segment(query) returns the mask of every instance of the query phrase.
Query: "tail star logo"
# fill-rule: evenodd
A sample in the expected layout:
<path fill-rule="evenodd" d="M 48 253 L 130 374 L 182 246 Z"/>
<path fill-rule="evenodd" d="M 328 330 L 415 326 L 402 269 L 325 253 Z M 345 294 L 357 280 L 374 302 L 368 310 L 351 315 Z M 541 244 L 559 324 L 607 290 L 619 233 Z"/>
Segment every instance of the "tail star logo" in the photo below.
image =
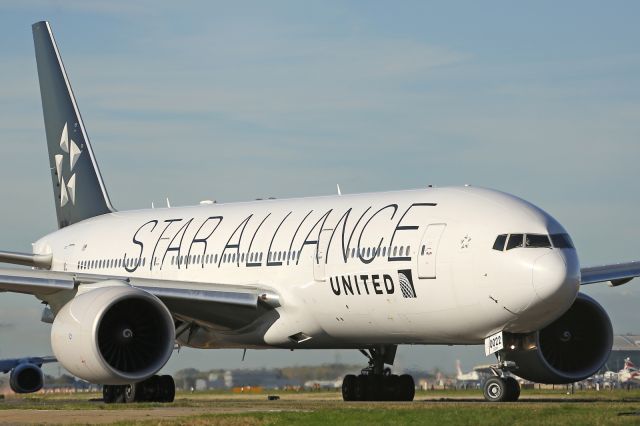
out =
<path fill-rule="evenodd" d="M 68 125 L 65 123 L 61 136 L 59 145 L 64 154 L 56 154 L 54 157 L 57 177 L 60 187 L 60 207 L 65 206 L 70 200 L 73 206 L 75 204 L 76 184 L 76 174 L 72 172 L 82 152 L 78 146 L 73 140 L 69 138 L 68 131 Z M 68 158 L 69 166 L 69 173 L 71 175 L 66 182 L 63 173 L 63 167 L 66 156 Z"/>

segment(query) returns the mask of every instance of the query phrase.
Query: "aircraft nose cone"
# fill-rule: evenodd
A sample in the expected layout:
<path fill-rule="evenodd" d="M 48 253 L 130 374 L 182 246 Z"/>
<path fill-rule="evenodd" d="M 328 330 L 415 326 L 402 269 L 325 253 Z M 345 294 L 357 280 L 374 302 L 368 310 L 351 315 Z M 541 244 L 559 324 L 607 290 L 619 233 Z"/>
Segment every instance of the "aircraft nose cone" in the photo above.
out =
<path fill-rule="evenodd" d="M 533 285 L 535 292 L 539 299 L 546 300 L 553 298 L 559 301 L 564 300 L 573 300 L 577 293 L 579 286 L 579 279 L 576 273 L 577 266 L 573 265 L 571 259 L 564 256 L 558 251 L 553 250 L 537 259 L 533 266 Z"/>

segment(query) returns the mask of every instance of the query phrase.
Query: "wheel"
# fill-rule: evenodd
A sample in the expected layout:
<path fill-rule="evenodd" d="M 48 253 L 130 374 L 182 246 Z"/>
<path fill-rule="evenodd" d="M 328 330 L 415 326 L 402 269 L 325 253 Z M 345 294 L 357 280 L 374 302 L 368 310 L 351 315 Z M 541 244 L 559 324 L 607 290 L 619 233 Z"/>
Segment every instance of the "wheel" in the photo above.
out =
<path fill-rule="evenodd" d="M 506 385 L 507 394 L 505 401 L 513 402 L 517 401 L 520 395 L 520 386 L 515 378 L 509 376 L 503 379 Z"/>
<path fill-rule="evenodd" d="M 106 404 L 110 404 L 115 402 L 116 398 L 116 391 L 114 386 L 110 385 L 103 385 L 103 400 Z"/>
<path fill-rule="evenodd" d="M 368 376 L 364 375 L 360 375 L 356 377 L 354 393 L 355 401 L 368 401 Z"/>
<path fill-rule="evenodd" d="M 159 398 L 157 398 L 158 402 L 173 402 L 175 398 L 175 383 L 171 375 L 163 375 L 159 377 Z"/>
<path fill-rule="evenodd" d="M 141 388 L 140 384 L 136 383 L 132 383 L 124 386 L 124 402 L 129 403 L 138 402 L 140 398 L 140 393 Z"/>
<path fill-rule="evenodd" d="M 155 375 L 137 384 L 136 393 L 136 402 L 159 402 L 162 395 L 160 383 L 160 376 Z"/>
<path fill-rule="evenodd" d="M 355 395 L 355 391 L 356 383 L 357 379 L 355 375 L 349 374 L 344 377 L 342 385 L 342 395 L 344 401 L 352 401 L 356 400 Z"/>
<path fill-rule="evenodd" d="M 367 401 L 382 401 L 386 399 L 385 385 L 386 383 L 385 377 L 381 375 L 369 375 L 367 382 Z"/>
<path fill-rule="evenodd" d="M 507 400 L 506 398 L 508 395 L 507 385 L 504 379 L 500 377 L 492 377 L 485 381 L 483 392 L 485 399 L 490 402 L 502 402 Z"/>
<path fill-rule="evenodd" d="M 103 385 L 103 401 L 108 404 L 115 403 L 125 403 L 125 386 L 119 385 Z"/>
<path fill-rule="evenodd" d="M 415 384 L 414 380 L 412 376 L 407 374 L 403 374 L 398 379 L 398 383 L 401 397 L 400 400 L 405 401 L 413 401 L 415 394 Z"/>

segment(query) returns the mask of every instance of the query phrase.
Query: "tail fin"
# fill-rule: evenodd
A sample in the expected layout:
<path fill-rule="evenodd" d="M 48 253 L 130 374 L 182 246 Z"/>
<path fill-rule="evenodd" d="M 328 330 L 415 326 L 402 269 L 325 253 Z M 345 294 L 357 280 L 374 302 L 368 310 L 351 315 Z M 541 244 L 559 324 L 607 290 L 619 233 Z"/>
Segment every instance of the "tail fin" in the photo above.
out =
<path fill-rule="evenodd" d="M 58 225 L 60 228 L 76 223 L 85 219 L 114 211 L 110 201 L 97 164 L 54 38 L 49 23 L 44 21 L 35 23 L 32 27 L 48 149 Z"/>
<path fill-rule="evenodd" d="M 463 372 L 462 372 L 460 360 L 456 360 L 456 367 L 457 375 L 459 376 L 463 375 Z"/>
<path fill-rule="evenodd" d="M 634 363 L 632 362 L 630 358 L 626 358 L 624 361 L 624 369 L 630 369 L 628 370 L 634 369 L 636 368 Z"/>

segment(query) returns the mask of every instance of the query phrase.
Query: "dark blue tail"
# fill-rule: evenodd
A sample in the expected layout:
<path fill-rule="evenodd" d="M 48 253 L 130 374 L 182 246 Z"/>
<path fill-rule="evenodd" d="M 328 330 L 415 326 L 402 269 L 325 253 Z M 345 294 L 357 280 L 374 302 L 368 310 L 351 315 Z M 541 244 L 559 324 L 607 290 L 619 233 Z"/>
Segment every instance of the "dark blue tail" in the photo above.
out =
<path fill-rule="evenodd" d="M 97 164 L 54 38 L 49 23 L 44 21 L 35 23 L 32 27 L 47 141 L 58 224 L 60 228 L 76 223 L 85 219 L 114 211 L 110 201 Z"/>

